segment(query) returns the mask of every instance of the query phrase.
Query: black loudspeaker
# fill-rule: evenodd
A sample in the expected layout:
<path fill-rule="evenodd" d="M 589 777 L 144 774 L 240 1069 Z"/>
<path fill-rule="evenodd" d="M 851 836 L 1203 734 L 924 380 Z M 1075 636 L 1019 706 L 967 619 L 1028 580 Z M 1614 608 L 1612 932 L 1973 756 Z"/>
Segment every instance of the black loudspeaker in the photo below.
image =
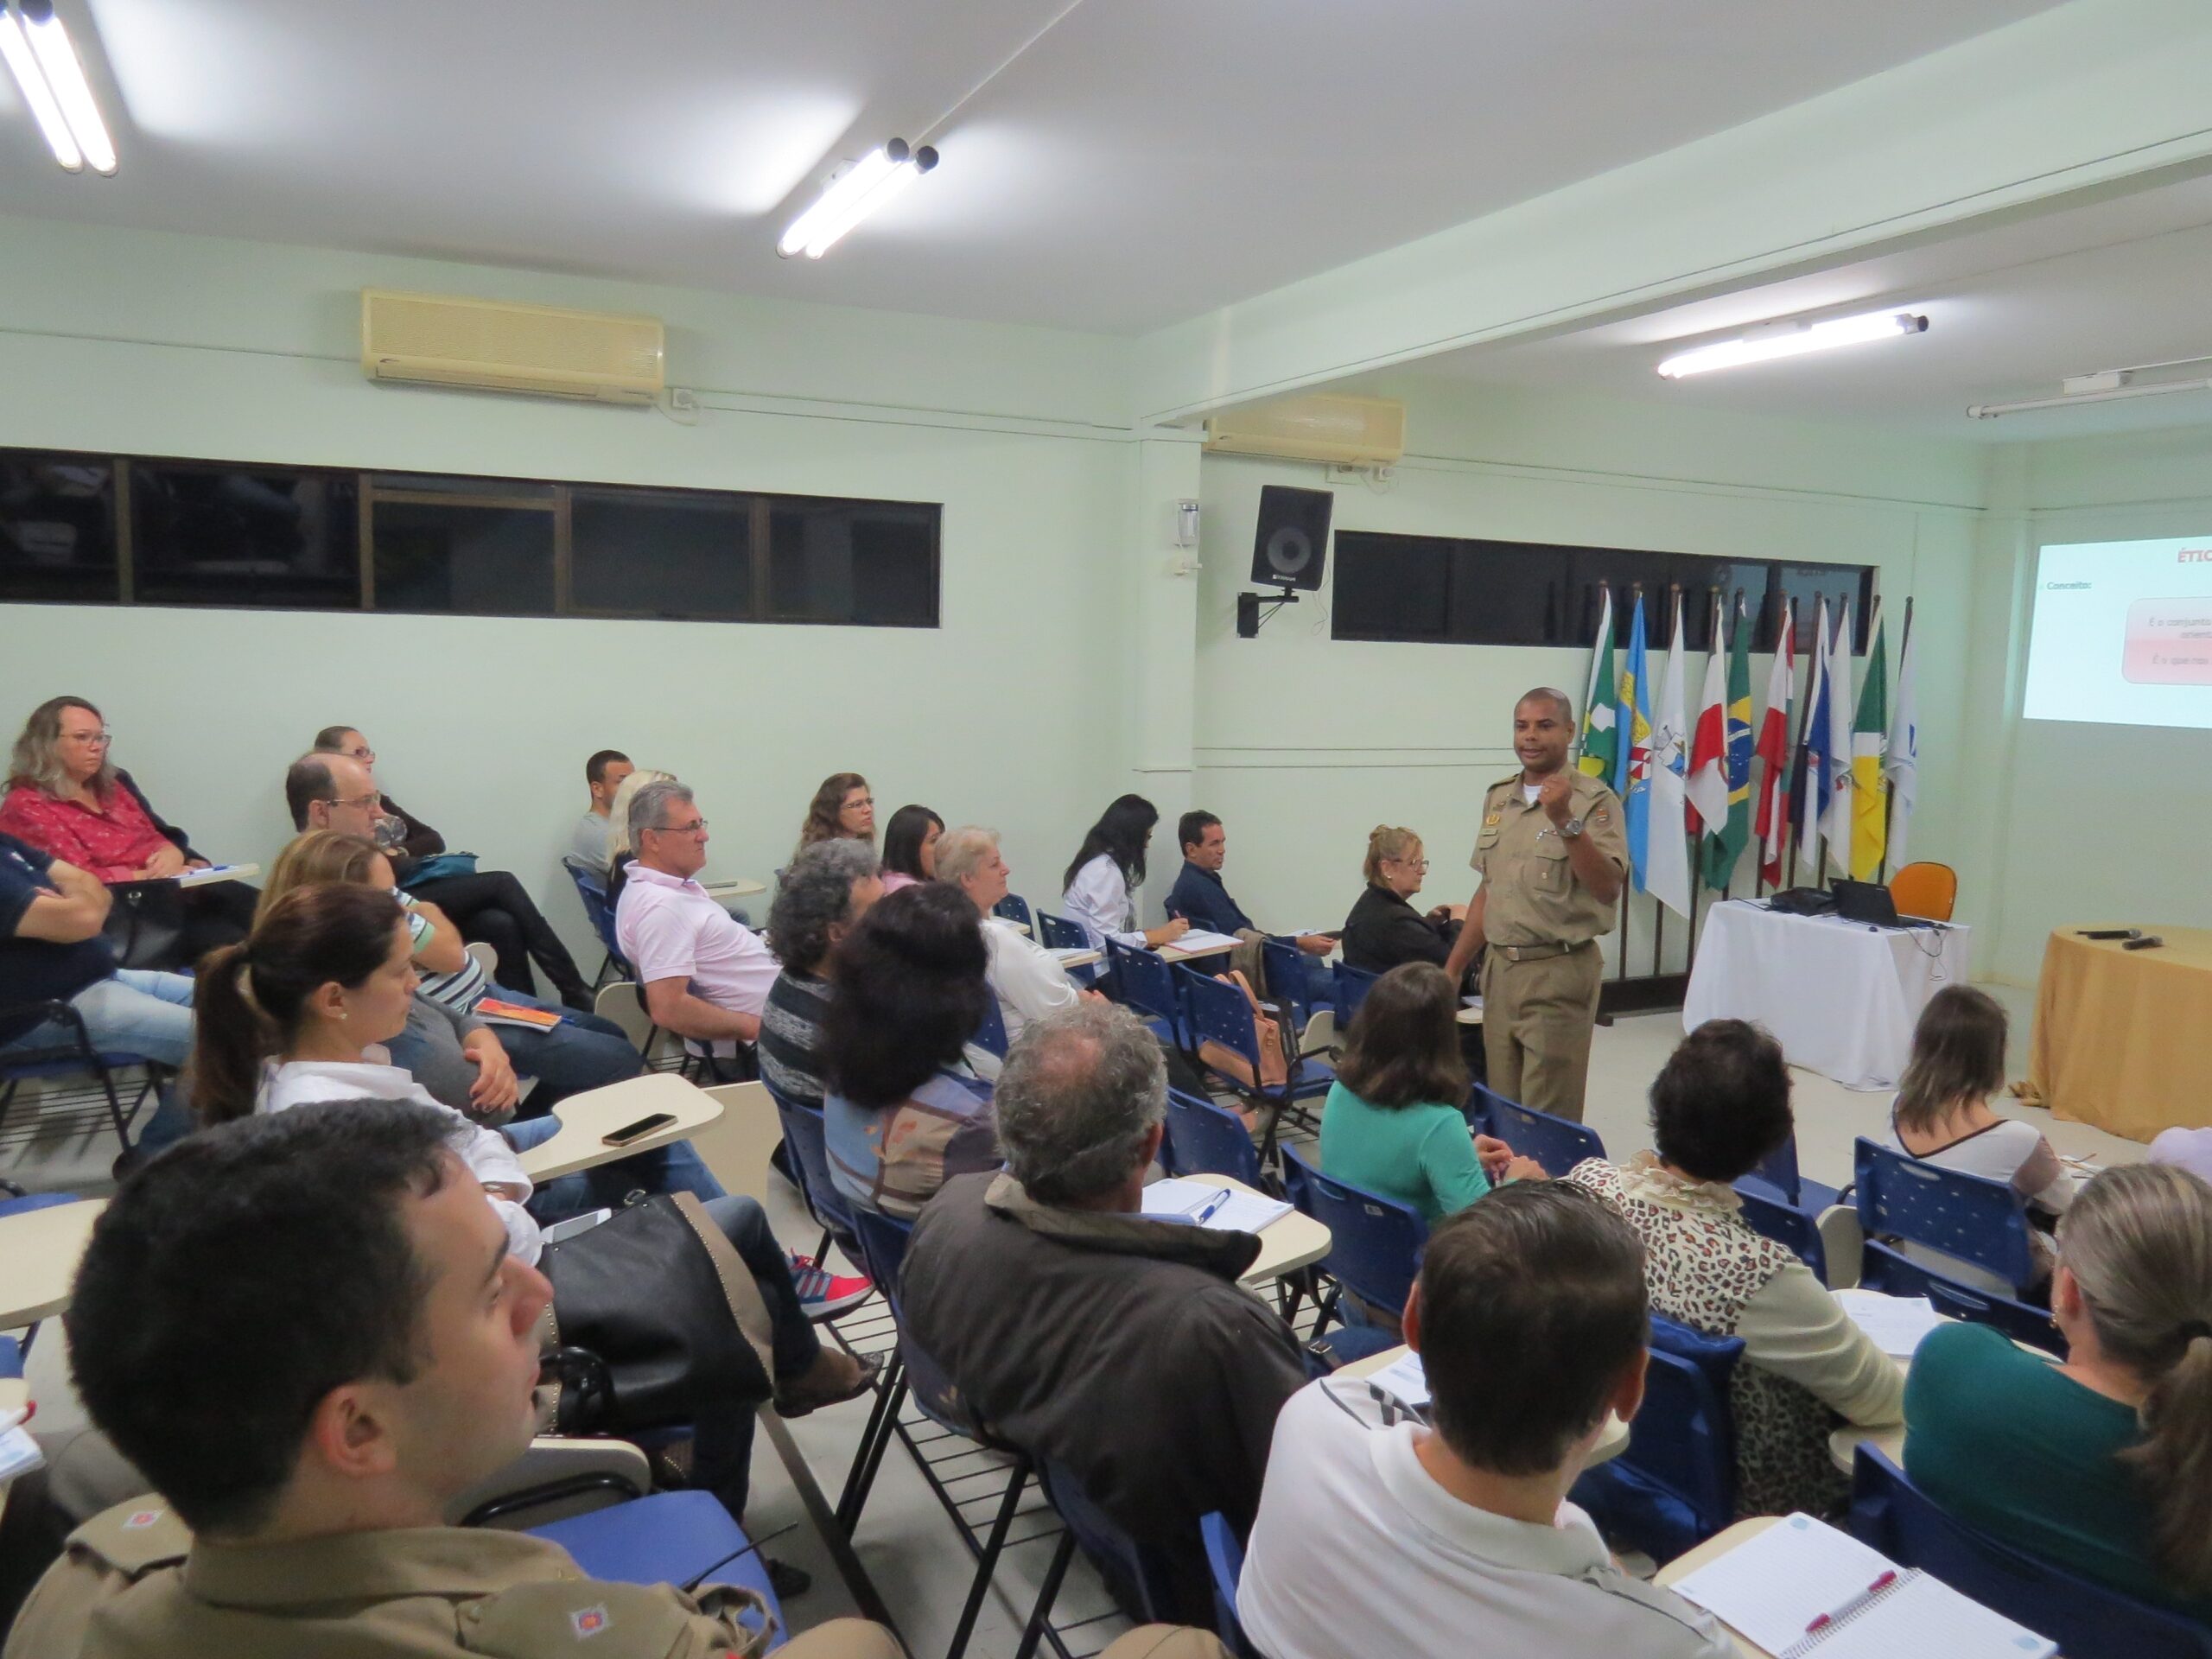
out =
<path fill-rule="evenodd" d="M 1313 591 L 1321 586 L 1333 500 L 1332 492 L 1266 485 L 1262 491 L 1250 579 L 1253 583 Z"/>

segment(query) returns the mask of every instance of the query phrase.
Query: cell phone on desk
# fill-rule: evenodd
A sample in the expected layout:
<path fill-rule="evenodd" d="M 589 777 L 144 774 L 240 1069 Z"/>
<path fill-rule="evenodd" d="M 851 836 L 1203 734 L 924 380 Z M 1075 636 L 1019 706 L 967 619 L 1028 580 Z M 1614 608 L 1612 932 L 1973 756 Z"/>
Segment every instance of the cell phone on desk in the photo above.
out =
<path fill-rule="evenodd" d="M 2140 930 L 2130 928 L 2076 930 L 2078 936 L 2088 939 L 2102 941 L 2134 939 L 2141 937 Z"/>
<path fill-rule="evenodd" d="M 2121 948 L 2126 950 L 2135 950 L 2162 947 L 2164 943 L 2163 938 L 2157 935 L 2128 938 L 2122 941 Z"/>
<path fill-rule="evenodd" d="M 672 1114 L 664 1112 L 652 1115 L 602 1135 L 602 1144 L 610 1147 L 624 1147 L 677 1121 Z"/>

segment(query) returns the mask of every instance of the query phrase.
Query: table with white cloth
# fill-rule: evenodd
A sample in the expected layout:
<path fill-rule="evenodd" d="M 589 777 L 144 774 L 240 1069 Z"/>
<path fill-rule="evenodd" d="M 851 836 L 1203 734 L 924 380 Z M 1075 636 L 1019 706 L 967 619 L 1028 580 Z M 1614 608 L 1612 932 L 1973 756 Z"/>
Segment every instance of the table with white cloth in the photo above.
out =
<path fill-rule="evenodd" d="M 1686 1031 L 1714 1018 L 1738 1018 L 1758 1023 L 1777 1037 L 1790 1064 L 1812 1069 L 1853 1090 L 1894 1088 L 1907 1063 L 1914 1027 L 1929 998 L 1946 985 L 1968 982 L 1972 930 L 1958 925 L 1883 929 L 1829 915 L 1808 917 L 1777 912 L 1753 900 L 1732 900 L 1712 906 L 1699 941 L 1682 1014 Z"/>

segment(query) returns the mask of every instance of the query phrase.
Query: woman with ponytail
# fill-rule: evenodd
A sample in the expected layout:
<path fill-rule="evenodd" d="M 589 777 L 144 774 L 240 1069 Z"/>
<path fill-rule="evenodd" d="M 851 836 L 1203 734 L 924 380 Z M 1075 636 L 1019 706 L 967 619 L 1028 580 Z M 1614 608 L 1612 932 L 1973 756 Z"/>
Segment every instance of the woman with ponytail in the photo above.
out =
<path fill-rule="evenodd" d="M 2065 1363 L 2053 1366 L 1984 1325 L 1949 1325 L 1928 1336 L 1916 1353 L 1907 1385 L 1905 1465 L 1913 1481 L 1957 1516 L 2012 1544 L 2133 1595 L 2212 1622 L 2212 1185 L 2172 1165 L 2143 1164 L 2108 1168 L 2085 1185 L 2059 1223 L 2051 1293 L 2053 1320 L 2068 1346 Z"/>
<path fill-rule="evenodd" d="M 504 1134 L 480 1127 L 429 1097 L 404 1071 L 391 1065 L 383 1045 L 404 1028 L 416 982 L 410 928 L 390 893 L 370 886 L 334 882 L 298 887 L 263 910 L 246 941 L 209 954 L 200 967 L 191 1095 L 204 1122 L 363 1098 L 405 1100 L 450 1114 L 453 1146 L 505 1223 L 512 1254 L 535 1265 L 543 1251 L 539 1226 L 610 1204 L 640 1185 L 646 1154 L 582 1173 L 596 1182 L 582 1189 L 564 1176 L 535 1191 L 516 1154 L 558 1128 L 557 1118 L 534 1119 Z M 772 1318 L 778 1408 L 785 1416 L 852 1397 L 868 1388 L 875 1370 L 818 1342 L 785 1255 L 755 1200 L 721 1195 L 718 1185 L 702 1206 L 750 1268 Z M 694 1478 L 738 1515 L 744 1504 L 753 1410 L 741 1405 L 727 1413 L 701 1412 L 695 1424 Z"/>

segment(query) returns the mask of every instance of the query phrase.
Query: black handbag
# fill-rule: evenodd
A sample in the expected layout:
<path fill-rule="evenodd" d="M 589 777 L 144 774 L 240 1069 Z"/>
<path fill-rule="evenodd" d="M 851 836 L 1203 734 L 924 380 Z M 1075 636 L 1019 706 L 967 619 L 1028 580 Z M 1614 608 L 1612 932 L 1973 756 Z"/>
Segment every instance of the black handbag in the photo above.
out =
<path fill-rule="evenodd" d="M 539 1265 L 556 1293 L 549 1317 L 553 1341 L 544 1379 L 554 1393 L 552 1427 L 557 1433 L 625 1433 L 690 1424 L 705 1400 L 758 1404 L 773 1395 L 771 1319 L 749 1270 L 693 1194 L 639 1194 L 601 1224 L 545 1247 Z"/>
<path fill-rule="evenodd" d="M 109 884 L 112 902 L 102 933 L 119 968 L 189 972 L 192 967 L 186 956 L 185 931 L 186 892 L 174 878 Z"/>

